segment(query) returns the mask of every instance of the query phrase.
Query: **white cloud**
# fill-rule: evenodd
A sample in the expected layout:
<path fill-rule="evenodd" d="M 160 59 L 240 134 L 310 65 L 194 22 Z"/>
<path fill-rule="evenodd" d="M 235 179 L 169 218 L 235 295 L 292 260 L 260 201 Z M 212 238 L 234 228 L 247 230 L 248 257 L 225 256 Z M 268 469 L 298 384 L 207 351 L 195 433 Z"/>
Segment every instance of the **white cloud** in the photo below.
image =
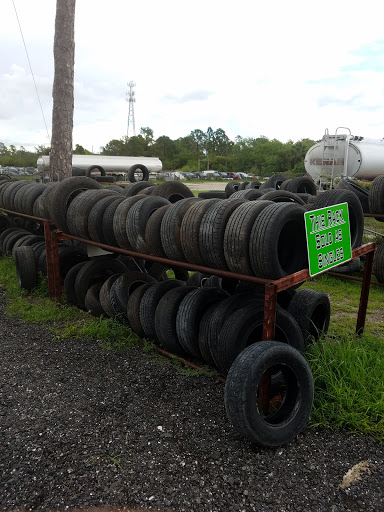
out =
<path fill-rule="evenodd" d="M 156 136 L 165 135 L 174 138 L 185 136 L 193 129 L 222 128 L 231 136 L 256 137 L 262 135 L 284 141 L 306 137 L 319 139 L 327 127 L 331 132 L 339 125 L 349 126 L 353 133 L 378 138 L 384 133 L 383 102 L 384 76 L 380 69 L 383 60 L 382 23 L 379 13 L 381 4 L 376 0 L 369 2 L 369 9 L 356 1 L 334 3 L 331 7 L 302 0 L 276 1 L 271 3 L 219 0 L 184 2 L 173 0 L 139 2 L 88 0 L 78 0 L 76 7 L 75 104 L 73 142 L 97 150 L 112 139 L 126 135 L 128 104 L 125 100 L 128 80 L 136 83 L 135 121 L 137 133 L 141 126 L 151 126 Z M 12 2 L 8 0 L 1 4 L 2 24 L 0 43 L 6 50 L 0 62 L 0 140 L 6 144 L 29 145 L 47 144 L 47 136 Z M 14 0 L 49 130 L 51 122 L 53 70 L 53 44 L 56 2 L 50 0 Z"/>

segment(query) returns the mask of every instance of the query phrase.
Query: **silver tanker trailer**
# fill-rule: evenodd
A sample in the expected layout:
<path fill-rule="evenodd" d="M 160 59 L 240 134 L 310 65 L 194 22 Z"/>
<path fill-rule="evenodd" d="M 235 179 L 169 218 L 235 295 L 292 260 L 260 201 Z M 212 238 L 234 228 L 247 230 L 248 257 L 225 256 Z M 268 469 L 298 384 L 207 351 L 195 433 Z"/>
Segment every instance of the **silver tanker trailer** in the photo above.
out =
<path fill-rule="evenodd" d="M 364 181 L 370 181 L 379 175 L 384 174 L 384 139 L 375 139 L 352 135 L 349 128 L 338 127 L 334 135 L 330 135 L 327 128 L 321 141 L 310 148 L 307 152 L 305 158 L 305 167 L 306 171 L 320 188 L 322 188 L 322 184 L 332 182 L 336 178 L 348 177 L 358 179 Z M 339 130 L 344 130 L 348 133 L 339 133 Z"/>
<path fill-rule="evenodd" d="M 162 163 L 160 159 L 156 157 L 110 156 L 100 155 L 72 155 L 72 167 L 89 173 L 93 169 L 98 170 L 103 174 L 109 175 L 112 174 L 127 174 L 128 176 L 134 172 L 148 171 L 148 173 L 156 173 L 162 171 Z M 49 156 L 40 156 L 37 161 L 37 167 L 40 172 L 44 173 L 48 173 L 50 163 Z"/>

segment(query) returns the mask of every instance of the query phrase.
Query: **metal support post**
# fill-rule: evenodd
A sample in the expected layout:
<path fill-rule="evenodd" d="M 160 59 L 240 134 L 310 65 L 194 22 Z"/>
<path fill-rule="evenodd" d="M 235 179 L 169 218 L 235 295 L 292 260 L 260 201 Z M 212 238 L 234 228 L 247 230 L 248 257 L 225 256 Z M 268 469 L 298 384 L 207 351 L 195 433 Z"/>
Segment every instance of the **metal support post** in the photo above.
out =
<path fill-rule="evenodd" d="M 60 301 L 62 290 L 60 279 L 60 270 L 58 254 L 57 234 L 48 220 L 44 220 L 44 231 L 46 251 L 46 260 L 47 272 L 49 296 Z"/>

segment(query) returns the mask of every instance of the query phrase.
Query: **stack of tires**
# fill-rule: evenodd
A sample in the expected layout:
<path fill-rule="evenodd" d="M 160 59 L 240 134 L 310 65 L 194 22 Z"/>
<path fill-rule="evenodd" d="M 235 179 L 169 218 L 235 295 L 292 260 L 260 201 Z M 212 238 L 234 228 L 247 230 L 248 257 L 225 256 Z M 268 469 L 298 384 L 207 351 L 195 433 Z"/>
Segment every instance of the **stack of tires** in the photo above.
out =
<path fill-rule="evenodd" d="M 328 328 L 330 311 L 328 297 L 324 294 L 307 290 L 280 292 L 276 315 L 276 339 L 272 342 L 262 342 L 264 314 L 264 290 L 241 283 L 235 279 L 222 279 L 215 276 L 189 275 L 189 271 L 146 261 L 145 253 L 190 263 L 271 279 L 277 279 L 307 266 L 306 246 L 303 215 L 308 206 L 290 197 L 288 202 L 260 197 L 251 200 L 244 197 L 197 199 L 183 183 L 169 182 L 156 186 L 141 181 L 124 188 L 104 187 L 90 177 L 78 176 L 34 190 L 26 185 L 0 187 L 0 206 L 5 204 L 22 211 L 37 211 L 45 218 L 51 219 L 60 230 L 77 237 L 112 246 L 110 254 L 89 258 L 83 244 L 59 245 L 60 274 L 68 302 L 97 316 L 111 317 L 168 351 L 215 366 L 227 378 L 225 401 L 228 416 L 241 433 L 251 440 L 266 446 L 276 446 L 291 441 L 306 423 L 313 400 L 313 380 L 308 366 L 301 354 L 309 343 Z M 25 277 L 45 270 L 45 248 L 39 240 L 34 248 L 28 245 L 17 247 L 14 252 L 19 281 L 30 290 L 35 283 Z M 113 247 L 131 250 L 142 255 L 130 257 L 113 253 Z M 266 390 L 268 397 L 263 406 L 257 404 Z M 171 268 L 175 278 L 167 277 Z"/>

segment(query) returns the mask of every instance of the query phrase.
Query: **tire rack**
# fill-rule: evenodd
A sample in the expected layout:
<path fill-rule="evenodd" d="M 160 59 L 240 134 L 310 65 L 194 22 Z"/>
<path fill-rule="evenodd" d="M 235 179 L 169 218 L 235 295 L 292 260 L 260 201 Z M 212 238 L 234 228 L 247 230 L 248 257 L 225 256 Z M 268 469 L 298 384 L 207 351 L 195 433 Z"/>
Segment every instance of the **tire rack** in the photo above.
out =
<path fill-rule="evenodd" d="M 276 306 L 278 293 L 291 287 L 302 283 L 310 278 L 309 269 L 305 269 L 276 280 L 261 278 L 179 261 L 136 252 L 96 242 L 61 232 L 54 225 L 50 220 L 27 215 L 4 209 L 0 209 L 9 214 L 27 218 L 43 224 L 46 248 L 47 273 L 49 294 L 50 298 L 60 300 L 62 292 L 62 286 L 60 280 L 60 272 L 58 252 L 58 242 L 65 240 L 74 240 L 97 247 L 109 252 L 116 252 L 142 259 L 158 262 L 167 265 L 176 266 L 190 270 L 235 279 L 253 284 L 264 285 L 265 291 L 264 307 L 263 340 L 268 341 L 273 340 L 275 335 Z M 364 330 L 374 257 L 376 243 L 370 242 L 352 250 L 352 258 L 356 258 L 366 254 L 366 260 L 363 278 L 354 278 L 362 281 L 359 307 L 355 333 L 362 334 Z M 270 379 L 267 371 L 261 383 L 259 395 L 259 405 L 264 412 L 268 409 Z M 200 367 L 188 361 L 178 358 L 185 364 L 197 369 Z M 159 349 L 160 354 L 171 356 L 166 351 Z M 339 277 L 347 277 L 343 275 L 335 274 Z"/>

